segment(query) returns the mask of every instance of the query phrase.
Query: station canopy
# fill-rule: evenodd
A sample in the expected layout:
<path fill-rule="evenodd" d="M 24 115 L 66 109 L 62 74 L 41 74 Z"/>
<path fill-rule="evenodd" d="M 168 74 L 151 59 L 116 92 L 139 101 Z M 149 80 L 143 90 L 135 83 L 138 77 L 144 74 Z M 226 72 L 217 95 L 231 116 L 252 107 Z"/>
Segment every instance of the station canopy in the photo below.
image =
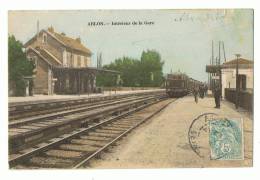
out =
<path fill-rule="evenodd" d="M 104 69 L 100 68 L 88 67 L 66 67 L 58 66 L 54 66 L 53 69 L 55 71 L 71 72 L 81 72 L 96 73 L 94 74 L 99 73 L 103 73 L 116 74 L 114 75 L 118 74 L 121 74 L 121 72 L 112 70 Z"/>
<path fill-rule="evenodd" d="M 207 65 L 206 68 L 206 72 L 209 73 L 218 73 L 220 69 L 221 66 L 217 65 Z"/>

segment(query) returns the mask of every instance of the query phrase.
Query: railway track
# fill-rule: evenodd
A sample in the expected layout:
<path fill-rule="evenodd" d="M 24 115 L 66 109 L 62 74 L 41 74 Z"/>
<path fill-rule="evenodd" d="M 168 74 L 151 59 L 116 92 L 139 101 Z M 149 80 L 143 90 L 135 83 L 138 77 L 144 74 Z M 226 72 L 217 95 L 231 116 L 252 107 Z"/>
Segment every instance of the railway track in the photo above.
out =
<path fill-rule="evenodd" d="M 160 91 L 157 91 L 153 92 L 145 92 L 139 93 L 125 94 L 117 95 L 105 96 L 89 98 L 84 97 L 80 98 L 76 98 L 53 100 L 43 100 L 35 102 L 25 102 L 9 103 L 9 121 L 36 116 L 57 112 L 68 110 L 77 109 L 75 108 L 85 107 L 89 105 L 93 105 L 98 104 L 102 102 L 111 102 L 113 101 L 131 97 L 135 96 L 139 96 L 155 94 L 162 93 Z"/>
<path fill-rule="evenodd" d="M 38 116 L 29 118 L 33 118 L 29 121 L 24 122 L 20 120 L 14 121 L 10 121 L 9 128 L 9 158 L 10 167 L 12 167 L 19 162 L 18 164 L 25 159 L 36 153 L 48 150 L 48 146 L 56 145 L 59 141 L 59 140 L 72 134 L 80 132 L 84 130 L 93 130 L 96 126 L 98 124 L 105 122 L 109 119 L 117 119 L 132 112 L 132 113 L 137 111 L 141 109 L 145 106 L 148 106 L 156 102 L 160 99 L 165 98 L 165 95 L 161 93 L 153 93 L 150 95 L 145 94 L 138 96 L 124 97 L 113 102 L 103 101 L 98 104 L 94 104 L 87 107 L 79 108 L 67 111 L 57 112 L 57 115 L 51 113 L 44 117 Z M 15 132 L 19 134 L 14 134 L 10 133 L 10 132 Z"/>
<path fill-rule="evenodd" d="M 79 106 L 79 105 L 69 107 L 69 109 L 66 108 L 59 111 L 56 109 L 55 108 L 55 112 L 51 111 L 48 113 L 36 115 L 32 117 L 21 118 L 16 120 L 11 120 L 8 125 L 9 125 L 9 128 L 17 128 L 17 127 L 33 123 L 34 122 L 39 122 L 39 121 L 48 119 L 49 120 L 56 118 L 60 118 L 65 116 L 88 111 L 99 108 L 103 108 L 104 107 L 126 102 L 133 100 L 141 99 L 145 97 L 146 96 L 141 97 L 137 97 L 133 96 L 134 97 L 128 97 L 120 99 L 114 100 L 104 101 L 98 102 L 91 104 L 84 104 Z"/>
<path fill-rule="evenodd" d="M 19 169 L 48 168 L 81 168 L 87 166 L 90 161 L 94 158 L 98 158 L 101 154 L 132 130 L 144 122 L 152 117 L 166 107 L 170 103 L 174 100 L 165 99 L 165 95 L 151 99 L 144 100 L 137 106 L 131 106 L 131 108 L 116 115 L 112 115 L 98 121 L 86 127 L 82 127 L 61 135 L 20 152 L 14 156 L 9 156 L 9 164 L 11 168 Z"/>
<path fill-rule="evenodd" d="M 145 95 L 141 97 L 133 97 L 125 99 L 118 100 L 114 102 L 100 104 L 74 110 L 64 111 L 42 116 L 37 116 L 32 118 L 28 118 L 9 122 L 9 152 L 15 153 L 28 147 L 35 145 L 43 140 L 47 140 L 49 139 L 68 132 L 81 127 L 86 127 L 99 120 L 111 115 L 126 111 L 132 107 L 141 105 L 145 102 L 147 102 L 158 98 L 162 95 Z"/>

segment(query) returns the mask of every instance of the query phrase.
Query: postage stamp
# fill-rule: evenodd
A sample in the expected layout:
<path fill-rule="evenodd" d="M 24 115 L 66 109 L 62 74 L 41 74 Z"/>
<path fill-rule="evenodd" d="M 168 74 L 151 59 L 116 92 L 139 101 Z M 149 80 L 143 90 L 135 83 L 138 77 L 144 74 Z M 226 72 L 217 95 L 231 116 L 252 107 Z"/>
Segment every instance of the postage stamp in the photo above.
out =
<path fill-rule="evenodd" d="M 243 151 L 244 147 L 243 146 L 243 119 L 230 119 L 224 118 L 226 119 L 216 119 L 209 121 L 209 141 L 211 153 L 211 159 L 218 160 L 241 160 L 244 158 Z"/>
<path fill-rule="evenodd" d="M 216 114 L 210 113 L 204 113 L 193 120 L 189 130 L 188 137 L 190 145 L 192 149 L 199 157 L 203 158 L 207 158 L 211 160 L 244 160 L 243 127 L 243 118 L 235 118 L 223 117 Z"/>

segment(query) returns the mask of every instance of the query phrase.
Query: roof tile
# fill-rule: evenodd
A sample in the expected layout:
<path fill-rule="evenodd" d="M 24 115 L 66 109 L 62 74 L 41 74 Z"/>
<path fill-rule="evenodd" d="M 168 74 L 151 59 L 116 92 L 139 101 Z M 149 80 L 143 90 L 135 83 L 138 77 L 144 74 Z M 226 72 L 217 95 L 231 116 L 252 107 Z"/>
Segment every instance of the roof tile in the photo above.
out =
<path fill-rule="evenodd" d="M 239 64 L 253 64 L 254 62 L 253 61 L 242 58 L 239 58 L 238 61 Z M 232 65 L 237 63 L 237 59 L 233 59 L 235 60 L 226 61 L 228 62 L 223 63 L 223 65 Z"/>
<path fill-rule="evenodd" d="M 80 51 L 81 51 L 88 54 L 92 54 L 92 52 L 78 41 L 78 40 L 71 38 L 56 32 L 53 32 L 47 31 L 56 37 L 57 39 L 63 43 L 68 47 L 72 49 L 74 49 Z"/>

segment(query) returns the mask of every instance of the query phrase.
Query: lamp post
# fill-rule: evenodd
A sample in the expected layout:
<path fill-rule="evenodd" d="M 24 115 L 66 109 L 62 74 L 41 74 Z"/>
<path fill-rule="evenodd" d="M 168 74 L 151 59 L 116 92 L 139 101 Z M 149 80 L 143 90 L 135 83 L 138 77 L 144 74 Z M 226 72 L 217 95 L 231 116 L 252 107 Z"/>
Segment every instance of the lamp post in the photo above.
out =
<path fill-rule="evenodd" d="M 238 69 L 239 63 L 239 57 L 241 57 L 241 55 L 239 54 L 235 54 L 236 58 L 237 58 L 236 63 L 236 109 L 238 109 L 239 103 L 239 81 L 238 77 L 239 73 L 238 74 L 239 67 Z"/>

